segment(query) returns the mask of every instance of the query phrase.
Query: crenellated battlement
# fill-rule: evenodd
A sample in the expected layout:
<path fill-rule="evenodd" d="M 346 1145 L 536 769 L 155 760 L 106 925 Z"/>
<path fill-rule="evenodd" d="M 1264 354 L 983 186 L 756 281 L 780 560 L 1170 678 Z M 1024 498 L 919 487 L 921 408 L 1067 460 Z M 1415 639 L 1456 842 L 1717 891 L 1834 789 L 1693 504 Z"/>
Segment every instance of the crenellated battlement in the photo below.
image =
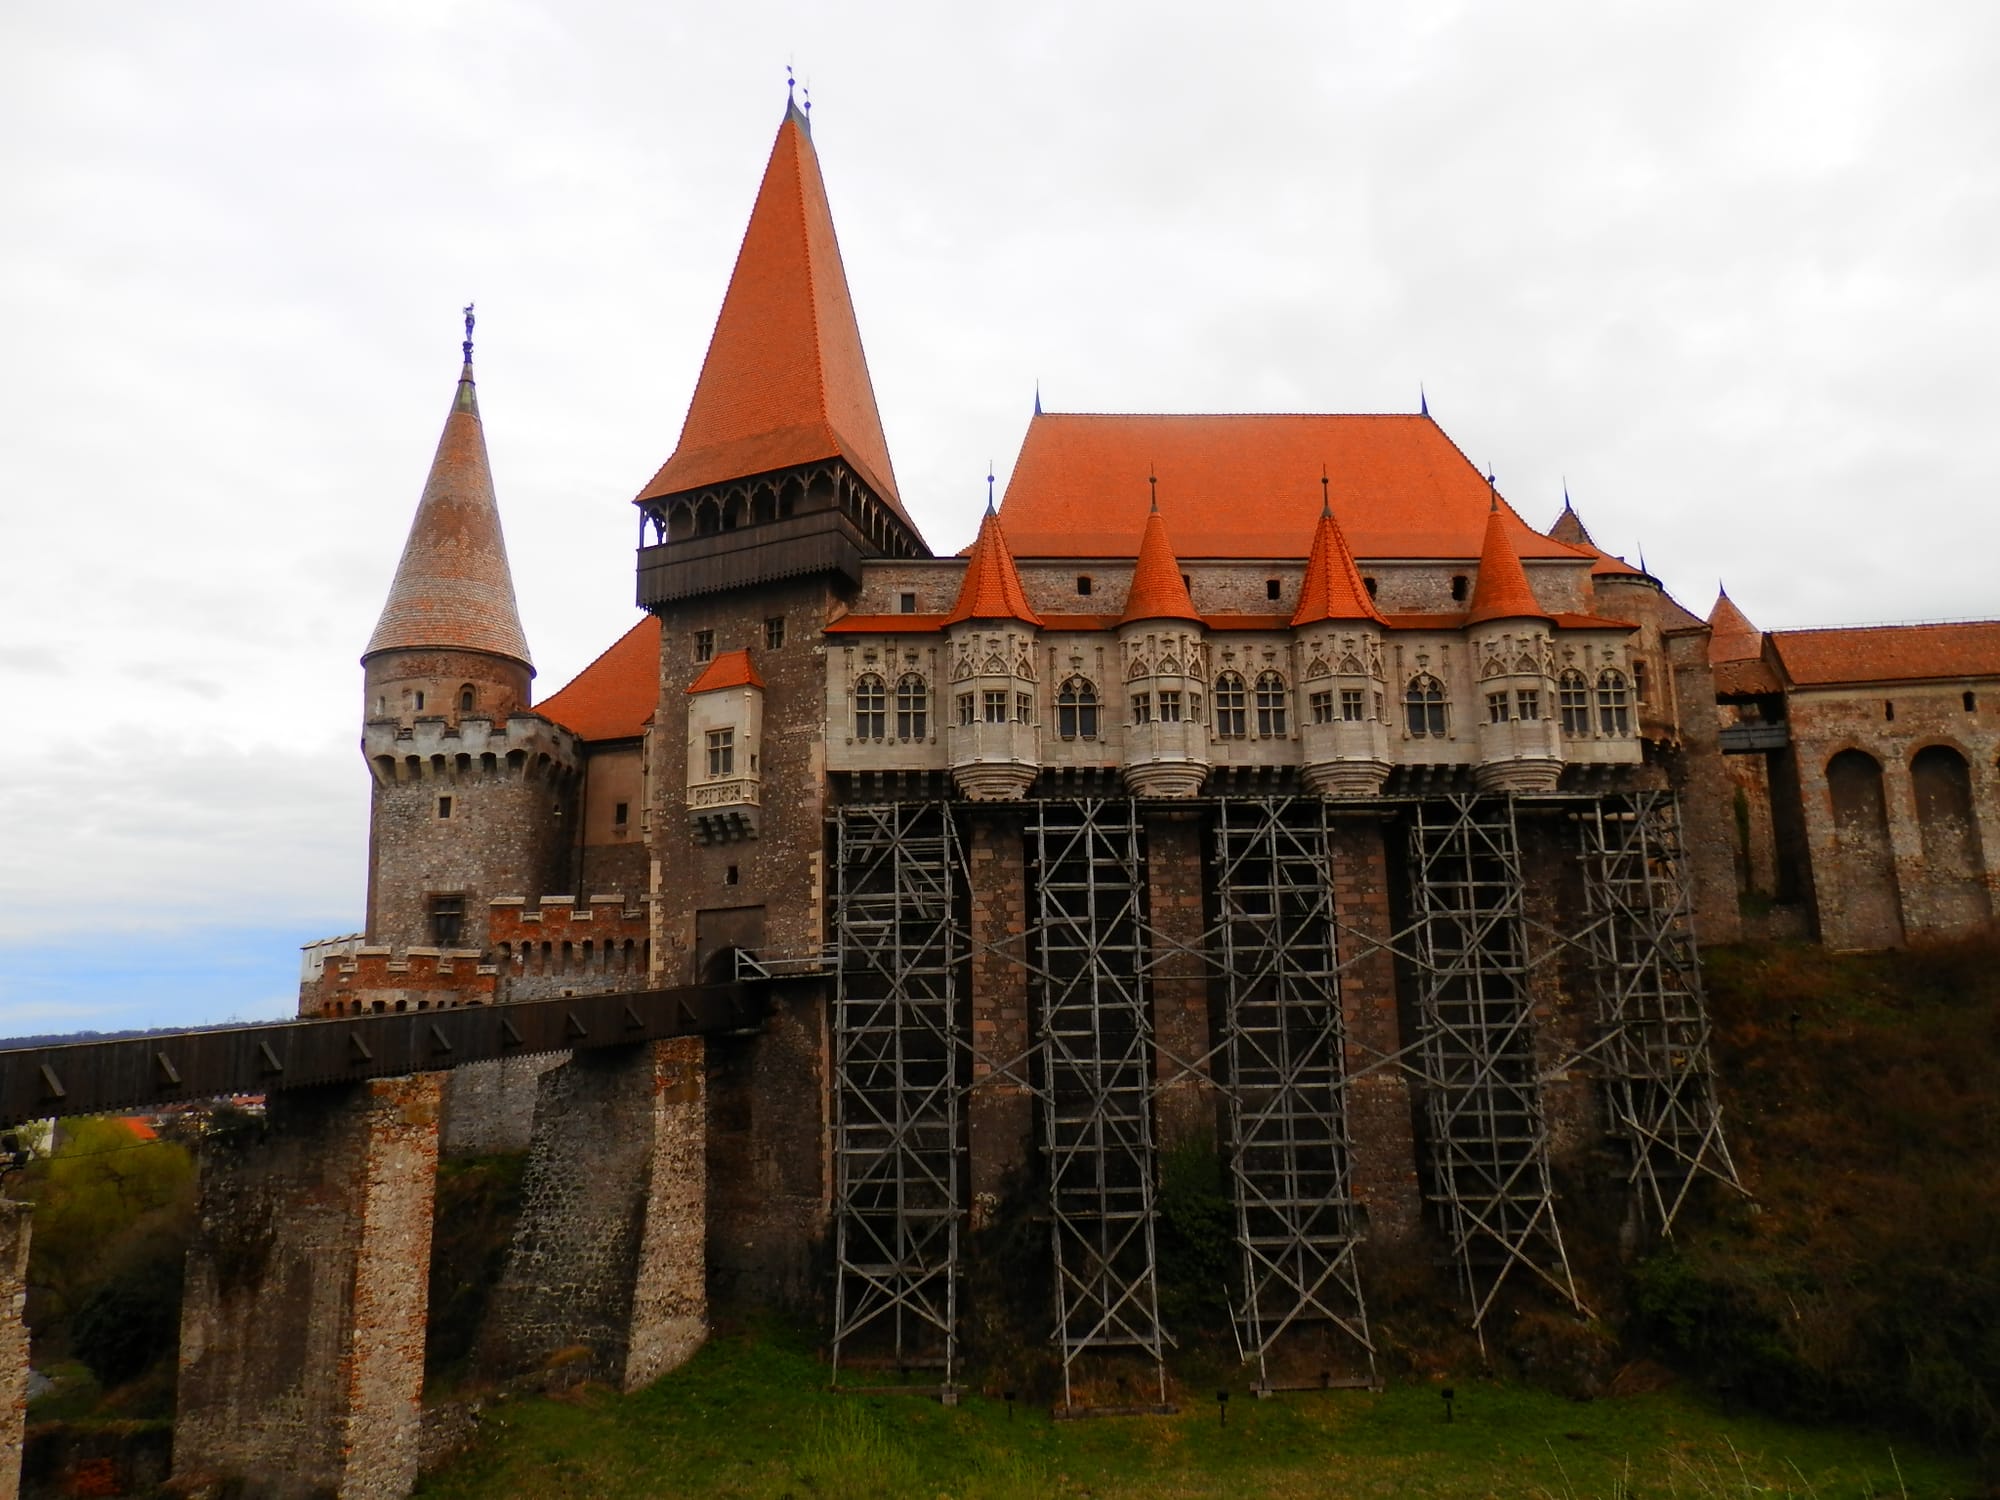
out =
<path fill-rule="evenodd" d="M 499 969 L 476 950 L 414 947 L 402 948 L 363 945 L 350 938 L 329 939 L 307 946 L 299 1009 L 300 1015 L 341 1015 L 433 1009 L 495 1002 Z"/>
<path fill-rule="evenodd" d="M 456 781 L 480 778 L 547 781 L 576 774 L 581 764 L 581 744 L 573 731 L 529 711 L 502 717 L 464 715 L 454 720 L 440 716 L 420 717 L 407 724 L 394 717 L 372 718 L 365 722 L 362 749 L 376 782 L 384 785 L 425 780 Z"/>

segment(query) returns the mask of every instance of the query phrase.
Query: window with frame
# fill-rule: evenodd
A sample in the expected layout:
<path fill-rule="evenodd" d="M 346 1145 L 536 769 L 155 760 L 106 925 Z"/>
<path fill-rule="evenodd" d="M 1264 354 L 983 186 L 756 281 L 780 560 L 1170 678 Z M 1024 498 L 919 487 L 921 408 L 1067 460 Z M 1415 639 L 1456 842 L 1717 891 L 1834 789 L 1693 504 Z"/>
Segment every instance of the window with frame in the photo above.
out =
<path fill-rule="evenodd" d="M 1334 695 L 1331 690 L 1311 691 L 1308 701 L 1311 722 L 1315 724 L 1324 724 L 1336 721 Z"/>
<path fill-rule="evenodd" d="M 918 598 L 915 592 L 901 592 L 898 597 L 898 612 L 904 614 L 913 614 L 917 612 Z"/>
<path fill-rule="evenodd" d="M 462 941 L 465 904 L 464 896 L 457 894 L 431 895 L 427 900 L 429 929 L 433 947 L 454 948 Z"/>
<path fill-rule="evenodd" d="M 1183 720 L 1183 696 L 1179 690 L 1162 690 L 1158 695 L 1158 716 L 1161 723 L 1177 723 Z"/>
<path fill-rule="evenodd" d="M 977 702 L 974 694 L 969 691 L 957 695 L 958 724 L 962 727 L 974 725 L 977 719 Z"/>
<path fill-rule="evenodd" d="M 1131 696 L 1131 715 L 1133 724 L 1146 724 L 1152 721 L 1152 707 L 1150 694 L 1140 693 Z"/>
<path fill-rule="evenodd" d="M 1266 671 L 1259 676 L 1256 683 L 1256 711 L 1258 736 L 1266 738 L 1285 736 L 1287 730 L 1287 705 L 1288 693 L 1283 679 L 1275 672 Z"/>
<path fill-rule="evenodd" d="M 734 728 L 707 731 L 706 738 L 708 779 L 713 780 L 729 777 L 734 774 Z"/>
<path fill-rule="evenodd" d="M 1362 721 L 1365 717 L 1365 702 L 1364 689 L 1341 689 L 1340 694 L 1340 716 L 1343 721 L 1351 722 Z"/>
<path fill-rule="evenodd" d="M 710 630 L 698 630 L 693 633 L 692 642 L 693 660 L 697 663 L 705 663 L 713 659 L 714 653 L 714 632 Z"/>
<path fill-rule="evenodd" d="M 857 739 L 882 739 L 886 732 L 886 687 L 882 676 L 869 672 L 858 679 L 854 692 L 855 726 L 854 734 Z"/>
<path fill-rule="evenodd" d="M 1431 674 L 1421 673 L 1410 680 L 1405 695 L 1406 729 L 1411 737 L 1443 737 L 1446 732 L 1446 701 L 1442 683 Z"/>
<path fill-rule="evenodd" d="M 1032 724 L 1034 720 L 1034 700 L 1032 694 L 1018 692 L 1015 697 L 1016 721 L 1023 724 Z"/>
<path fill-rule="evenodd" d="M 899 678 L 896 693 L 896 732 L 899 739 L 924 739 L 928 732 L 928 684 L 919 673 L 906 673 Z"/>
<path fill-rule="evenodd" d="M 1631 662 L 1632 670 L 1633 698 L 1635 703 L 1643 705 L 1650 701 L 1648 686 L 1648 673 L 1645 661 L 1636 658 Z"/>
<path fill-rule="evenodd" d="M 466 684 L 461 687 L 459 694 L 458 706 L 461 713 L 472 713 L 476 706 L 476 690 L 472 685 Z"/>
<path fill-rule="evenodd" d="M 783 616 L 767 617 L 764 623 L 765 645 L 767 649 L 775 650 L 783 647 L 785 640 L 785 620 Z"/>
<path fill-rule="evenodd" d="M 1057 695 L 1057 735 L 1063 739 L 1095 739 L 1098 734 L 1099 699 L 1095 686 L 1089 679 L 1074 675 L 1062 684 Z"/>
<path fill-rule="evenodd" d="M 1217 677 L 1213 693 L 1214 716 L 1217 737 L 1228 739 L 1239 739 L 1247 736 L 1246 690 L 1243 678 L 1235 672 L 1224 672 Z"/>
<path fill-rule="evenodd" d="M 1590 732 L 1589 695 L 1588 684 L 1582 673 L 1574 669 L 1567 669 L 1558 678 L 1558 707 L 1562 732 L 1567 735 L 1587 736 Z"/>
<path fill-rule="evenodd" d="M 982 715 L 984 722 L 991 724 L 1002 724 L 1008 721 L 1009 695 L 1005 690 L 985 690 L 982 695 Z"/>
<path fill-rule="evenodd" d="M 1630 733 L 1629 687 L 1625 675 L 1615 669 L 1606 669 L 1598 676 L 1597 691 L 1600 733 L 1607 736 L 1624 736 Z"/>
<path fill-rule="evenodd" d="M 1515 692 L 1517 718 L 1524 722 L 1537 721 L 1541 718 L 1539 690 L 1529 689 L 1520 689 Z"/>
<path fill-rule="evenodd" d="M 1487 693 L 1486 699 L 1489 715 L 1489 722 L 1496 724 L 1504 724 L 1510 720 L 1510 694 L 1504 691 Z"/>

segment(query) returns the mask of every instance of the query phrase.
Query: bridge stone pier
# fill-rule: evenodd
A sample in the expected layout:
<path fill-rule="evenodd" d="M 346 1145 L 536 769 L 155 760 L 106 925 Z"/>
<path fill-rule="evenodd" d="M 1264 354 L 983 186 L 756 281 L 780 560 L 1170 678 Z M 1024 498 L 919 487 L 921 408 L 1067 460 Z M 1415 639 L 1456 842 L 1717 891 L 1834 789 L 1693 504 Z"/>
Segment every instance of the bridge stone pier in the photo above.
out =
<path fill-rule="evenodd" d="M 176 1484 L 190 1491 L 228 1484 L 232 1493 L 280 1500 L 329 1495 L 386 1500 L 408 1494 L 417 1475 L 441 1077 L 425 1074 L 286 1091 L 271 1095 L 266 1129 L 211 1143 L 202 1156 L 198 1221 L 188 1260 L 182 1326 L 174 1466 Z"/>
<path fill-rule="evenodd" d="M 24 1317 L 31 1211 L 28 1205 L 0 1198 L 0 1500 L 17 1500 L 22 1462 L 29 1353 Z"/>
<path fill-rule="evenodd" d="M 523 1191 L 523 1207 L 481 1342 L 481 1364 L 497 1374 L 541 1370 L 559 1356 L 587 1349 L 592 1375 L 633 1391 L 681 1364 L 699 1348 L 708 1333 L 705 1275 L 706 1175 L 705 1043 L 697 1036 L 582 1052 L 542 1076 Z"/>

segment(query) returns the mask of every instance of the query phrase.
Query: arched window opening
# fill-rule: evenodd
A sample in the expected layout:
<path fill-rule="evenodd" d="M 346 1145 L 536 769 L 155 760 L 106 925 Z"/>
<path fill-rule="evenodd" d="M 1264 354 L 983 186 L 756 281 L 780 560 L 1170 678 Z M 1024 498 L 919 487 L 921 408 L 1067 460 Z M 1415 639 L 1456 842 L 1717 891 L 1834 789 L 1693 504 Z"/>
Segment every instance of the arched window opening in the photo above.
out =
<path fill-rule="evenodd" d="M 1589 696 L 1587 680 L 1579 670 L 1571 669 L 1563 672 L 1558 680 L 1558 703 L 1560 712 L 1562 732 L 1567 735 L 1586 736 L 1590 733 Z"/>
<path fill-rule="evenodd" d="M 1243 678 L 1235 672 L 1223 672 L 1216 680 L 1212 699 L 1217 738 L 1242 740 L 1247 734 L 1246 690 Z"/>
<path fill-rule="evenodd" d="M 1099 701 L 1096 686 L 1085 677 L 1072 676 L 1061 685 L 1057 697 L 1057 725 L 1059 737 L 1066 740 L 1096 738 L 1098 734 Z"/>
<path fill-rule="evenodd" d="M 1282 677 L 1274 671 L 1266 671 L 1258 677 L 1256 685 L 1256 705 L 1258 736 L 1265 738 L 1283 737 L 1287 731 L 1287 689 Z"/>
<path fill-rule="evenodd" d="M 461 714 L 473 712 L 476 706 L 476 691 L 473 685 L 466 684 L 461 686 L 458 697 L 458 708 Z"/>
<path fill-rule="evenodd" d="M 906 673 L 898 680 L 896 696 L 896 734 L 899 739 L 919 740 L 928 735 L 928 687 L 924 677 L 915 673 Z"/>
<path fill-rule="evenodd" d="M 1445 694 L 1441 681 L 1426 673 L 1421 673 L 1411 679 L 1405 693 L 1406 728 L 1411 737 L 1443 737 L 1446 732 Z"/>
<path fill-rule="evenodd" d="M 1630 734 L 1629 688 L 1625 674 L 1614 669 L 1605 669 L 1599 676 L 1597 682 L 1597 699 L 1600 734 L 1607 736 L 1624 736 Z"/>
<path fill-rule="evenodd" d="M 883 677 L 869 672 L 857 681 L 854 692 L 855 724 L 854 734 L 857 739 L 880 739 L 885 737 L 887 692 Z"/>

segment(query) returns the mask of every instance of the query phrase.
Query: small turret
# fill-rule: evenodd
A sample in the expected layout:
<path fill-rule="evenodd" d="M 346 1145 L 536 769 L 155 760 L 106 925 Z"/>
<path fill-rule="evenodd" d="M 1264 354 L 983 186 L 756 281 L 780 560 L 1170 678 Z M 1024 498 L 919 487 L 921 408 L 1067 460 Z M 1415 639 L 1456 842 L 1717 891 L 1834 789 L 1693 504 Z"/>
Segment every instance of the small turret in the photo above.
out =
<path fill-rule="evenodd" d="M 1373 602 L 1330 504 L 1329 480 L 1322 476 L 1323 504 L 1292 624 L 1298 643 L 1308 712 L 1302 728 L 1304 778 L 1309 786 L 1325 796 L 1370 796 L 1378 794 L 1390 770 L 1384 654 L 1385 620 Z"/>
<path fill-rule="evenodd" d="M 1142 536 L 1118 632 L 1123 679 L 1128 698 L 1124 779 L 1141 796 L 1184 797 L 1198 794 L 1211 765 L 1210 745 L 1201 698 L 1209 680 L 1204 621 L 1194 606 L 1157 505 L 1157 479 L 1148 476 L 1156 494 Z"/>
<path fill-rule="evenodd" d="M 1555 716 L 1553 618 L 1539 603 L 1528 580 L 1510 529 L 1511 513 L 1502 509 L 1496 493 L 1493 497 L 1466 626 L 1479 695 L 1475 703 L 1479 756 L 1475 779 L 1484 791 L 1543 792 L 1555 790 L 1563 768 L 1562 742 Z"/>
<path fill-rule="evenodd" d="M 1028 602 L 991 498 L 989 503 L 967 563 L 956 602 L 945 620 L 953 698 L 946 739 L 954 781 L 973 800 L 1014 800 L 1023 796 L 1040 770 L 1039 739 L 1036 722 L 1035 643 L 1042 622 Z"/>

